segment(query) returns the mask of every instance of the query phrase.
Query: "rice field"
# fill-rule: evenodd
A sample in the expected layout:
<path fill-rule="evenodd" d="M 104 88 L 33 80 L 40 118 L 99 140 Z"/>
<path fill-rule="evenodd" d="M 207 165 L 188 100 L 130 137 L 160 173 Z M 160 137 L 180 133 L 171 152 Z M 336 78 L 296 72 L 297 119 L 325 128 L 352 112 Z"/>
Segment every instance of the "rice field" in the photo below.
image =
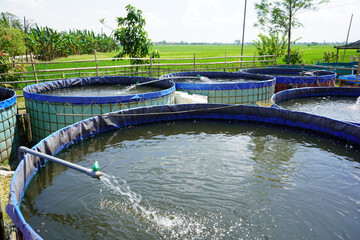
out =
<path fill-rule="evenodd" d="M 193 58 L 195 53 L 196 58 L 217 57 L 225 56 L 225 51 L 227 56 L 241 56 L 241 45 L 156 45 L 152 48 L 160 51 L 161 58 Z M 329 51 L 337 52 L 333 45 L 319 45 L 315 46 L 299 45 L 294 45 L 291 49 L 297 49 L 303 53 L 304 64 L 312 64 L 323 61 L 324 52 Z M 78 55 L 76 56 L 72 56 L 55 60 L 56 62 L 61 61 L 83 60 L 87 59 L 91 60 L 94 59 L 94 55 Z M 254 45 L 244 45 L 244 56 L 253 56 L 256 51 Z M 97 56 L 98 59 L 112 58 L 117 53 L 112 52 L 110 53 L 98 53 Z M 351 55 L 359 56 L 356 50 L 346 50 L 345 62 L 349 62 Z M 278 59 L 278 64 L 283 64 L 282 57 Z M 342 57 L 343 51 L 339 51 L 339 55 Z"/>

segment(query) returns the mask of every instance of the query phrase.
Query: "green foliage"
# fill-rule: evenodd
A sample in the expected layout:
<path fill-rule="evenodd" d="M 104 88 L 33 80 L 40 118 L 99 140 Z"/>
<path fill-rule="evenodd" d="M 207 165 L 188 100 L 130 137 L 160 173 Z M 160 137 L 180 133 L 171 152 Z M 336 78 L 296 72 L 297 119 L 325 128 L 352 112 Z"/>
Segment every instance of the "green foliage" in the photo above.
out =
<path fill-rule="evenodd" d="M 258 22 L 254 25 L 263 29 L 267 29 L 271 32 L 275 32 L 280 31 L 285 34 L 292 30 L 290 28 L 297 28 L 303 25 L 301 23 L 297 18 L 298 14 L 307 10 L 316 10 L 318 4 L 329 1 L 327 0 L 318 0 L 320 1 L 312 0 L 278 0 L 269 2 L 268 0 L 261 0 L 261 3 L 255 3 L 255 8 L 257 12 Z"/>
<path fill-rule="evenodd" d="M 4 50 L 4 52 L 8 53 L 10 56 L 14 56 L 21 55 L 25 54 L 26 48 L 24 41 L 26 35 L 25 34 L 21 29 L 7 27 L 3 25 L 0 25 L 0 49 Z"/>
<path fill-rule="evenodd" d="M 275 55 L 278 57 L 280 57 L 285 54 L 287 44 L 287 40 L 285 35 L 282 35 L 282 37 L 279 37 L 279 35 L 276 31 L 276 33 L 270 33 L 269 36 L 264 36 L 266 35 L 260 34 L 258 35 L 259 39 L 254 41 L 253 45 L 255 46 L 256 50 L 259 55 Z M 266 58 L 264 59 L 268 59 L 270 58 Z"/>
<path fill-rule="evenodd" d="M 22 29 L 22 27 L 23 27 L 20 19 L 16 16 L 15 15 L 8 12 L 4 13 L 5 12 L 1 12 L 0 17 L 0 25 L 7 28 L 15 28 Z"/>
<path fill-rule="evenodd" d="M 303 64 L 304 62 L 303 57 L 303 53 L 298 50 L 291 50 L 290 55 L 290 62 L 288 63 L 288 54 L 285 55 L 283 59 L 283 63 L 284 62 L 288 64 Z"/>
<path fill-rule="evenodd" d="M 336 62 L 337 56 L 337 54 L 335 52 L 327 51 L 325 52 L 324 53 L 324 61 L 325 63 Z"/>
<path fill-rule="evenodd" d="M 26 70 L 23 65 L 21 65 L 14 63 L 11 62 L 9 55 L 2 50 L 0 52 L 0 64 L 8 64 L 6 65 L 0 65 L 0 73 L 6 73 L 21 72 L 25 72 Z M 3 76 L 0 76 L 0 80 L 4 82 L 11 81 L 16 81 L 20 79 L 20 75 L 7 75 Z M 16 87 L 18 86 L 16 85 L 3 84 L 0 86 L 10 88 L 15 86 Z"/>
<path fill-rule="evenodd" d="M 101 34 L 96 35 L 93 31 L 83 30 L 75 30 L 67 32 L 58 32 L 48 27 L 39 27 L 37 24 L 30 32 L 27 38 L 27 45 L 32 53 L 34 53 L 38 59 L 48 61 L 60 57 L 66 57 L 70 55 L 85 54 L 89 54 L 94 53 L 94 50 L 101 52 L 110 52 L 118 49 L 116 42 L 113 38 L 109 37 L 104 34 L 100 35 Z"/>
<path fill-rule="evenodd" d="M 288 56 L 290 56 L 291 46 L 291 32 L 293 28 L 297 28 L 302 26 L 301 22 L 297 18 L 298 14 L 302 13 L 308 10 L 317 10 L 317 6 L 322 3 L 329 2 L 329 0 L 278 0 L 274 1 L 263 0 L 259 3 L 255 3 L 255 8 L 257 12 L 258 22 L 254 25 L 263 29 L 269 30 L 270 33 L 281 32 L 288 35 Z M 287 62 L 288 64 L 290 59 L 289 58 Z"/>
<path fill-rule="evenodd" d="M 144 28 L 146 23 L 145 19 L 142 15 L 142 11 L 136 8 L 129 4 L 125 8 L 127 12 L 127 17 L 118 17 L 117 20 L 119 28 L 115 30 L 114 36 L 120 43 L 122 47 L 122 51 L 116 56 L 121 58 L 125 56 L 129 56 L 131 58 L 142 58 L 146 57 L 150 54 L 150 50 L 152 46 L 151 40 L 148 37 L 148 35 Z M 142 60 L 133 60 L 131 60 L 131 64 L 138 64 L 142 63 Z"/>

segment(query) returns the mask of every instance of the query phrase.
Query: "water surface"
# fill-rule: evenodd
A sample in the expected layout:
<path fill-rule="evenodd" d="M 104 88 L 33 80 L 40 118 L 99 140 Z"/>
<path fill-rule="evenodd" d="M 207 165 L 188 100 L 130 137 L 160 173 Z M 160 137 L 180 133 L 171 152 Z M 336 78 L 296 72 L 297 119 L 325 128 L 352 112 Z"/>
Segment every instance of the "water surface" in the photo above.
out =
<path fill-rule="evenodd" d="M 198 77 L 199 78 L 193 77 L 186 78 L 186 76 L 184 76 L 179 78 L 174 78 L 173 80 L 178 83 L 190 83 L 207 84 L 226 83 L 235 83 L 252 82 L 256 82 L 260 80 L 245 79 L 239 78 L 210 78 L 202 76 Z"/>
<path fill-rule="evenodd" d="M 331 118 L 338 120 L 345 121 L 360 123 L 360 98 L 354 97 L 324 96 L 326 97 L 314 97 L 298 98 L 285 101 L 276 104 L 282 107 L 289 110 L 298 111 L 314 114 Z"/>
<path fill-rule="evenodd" d="M 131 95 L 144 93 L 155 92 L 163 90 L 162 88 L 154 87 L 147 85 L 137 85 L 139 86 L 133 85 L 110 85 L 88 86 L 60 88 L 54 90 L 39 92 L 38 94 L 44 95 L 63 96 L 89 97 L 95 97 L 116 96 Z"/>
<path fill-rule="evenodd" d="M 90 168 L 95 161 L 99 161 L 101 171 L 108 174 L 98 180 L 51 163 L 38 175 L 26 193 L 21 207 L 27 221 L 44 239 L 327 239 L 357 239 L 360 234 L 360 173 L 359 152 L 354 148 L 320 136 L 291 129 L 284 129 L 267 125 L 221 121 L 209 122 L 190 121 L 153 124 L 126 128 L 89 139 L 66 150 L 58 156 Z"/>

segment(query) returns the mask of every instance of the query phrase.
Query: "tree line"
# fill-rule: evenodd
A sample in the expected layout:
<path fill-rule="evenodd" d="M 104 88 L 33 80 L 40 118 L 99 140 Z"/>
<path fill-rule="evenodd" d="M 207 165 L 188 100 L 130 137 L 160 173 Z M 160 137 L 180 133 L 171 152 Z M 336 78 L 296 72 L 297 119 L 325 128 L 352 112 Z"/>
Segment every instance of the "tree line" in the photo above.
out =
<path fill-rule="evenodd" d="M 92 31 L 86 30 L 80 30 L 58 31 L 47 26 L 43 27 L 36 24 L 30 24 L 25 21 L 25 24 L 16 16 L 14 14 L 1 12 L 0 21 L 0 48 L 3 53 L 7 53 L 11 57 L 26 54 L 26 50 L 30 51 L 36 59 L 47 61 L 49 61 L 59 57 L 66 57 L 70 55 L 85 54 L 90 54 L 94 52 L 94 50 L 101 52 L 106 52 L 115 51 L 119 49 L 117 42 L 113 36 L 108 36 L 105 34 L 97 34 Z"/>

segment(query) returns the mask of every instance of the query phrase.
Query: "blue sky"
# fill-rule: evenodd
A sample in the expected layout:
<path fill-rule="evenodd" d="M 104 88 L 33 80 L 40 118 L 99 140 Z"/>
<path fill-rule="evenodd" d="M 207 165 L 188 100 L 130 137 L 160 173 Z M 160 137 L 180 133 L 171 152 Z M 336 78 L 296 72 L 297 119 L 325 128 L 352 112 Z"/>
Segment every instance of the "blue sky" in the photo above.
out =
<path fill-rule="evenodd" d="M 47 26 L 57 30 L 82 29 L 91 29 L 100 34 L 102 28 L 107 34 L 112 31 L 100 24 L 99 19 L 105 18 L 106 24 L 116 29 L 116 17 L 126 15 L 125 6 L 130 3 L 137 8 L 142 10 L 147 22 L 146 28 L 152 41 L 177 42 L 181 41 L 194 42 L 225 42 L 230 43 L 237 39 L 241 39 L 244 7 L 244 0 L 131 0 L 22 0 L 0 0 L 0 11 L 13 13 L 21 18 L 25 17 L 42 26 Z M 327 4 L 321 6 L 317 12 L 305 12 L 298 16 L 304 27 L 294 30 L 293 34 L 294 38 L 302 37 L 301 42 L 342 42 L 346 40 L 351 14 L 354 14 L 349 38 L 349 42 L 360 40 L 360 0 L 332 0 Z M 261 31 L 253 26 L 256 21 L 256 14 L 253 3 L 260 0 L 248 0 L 247 7 L 245 42 L 253 42 Z"/>

